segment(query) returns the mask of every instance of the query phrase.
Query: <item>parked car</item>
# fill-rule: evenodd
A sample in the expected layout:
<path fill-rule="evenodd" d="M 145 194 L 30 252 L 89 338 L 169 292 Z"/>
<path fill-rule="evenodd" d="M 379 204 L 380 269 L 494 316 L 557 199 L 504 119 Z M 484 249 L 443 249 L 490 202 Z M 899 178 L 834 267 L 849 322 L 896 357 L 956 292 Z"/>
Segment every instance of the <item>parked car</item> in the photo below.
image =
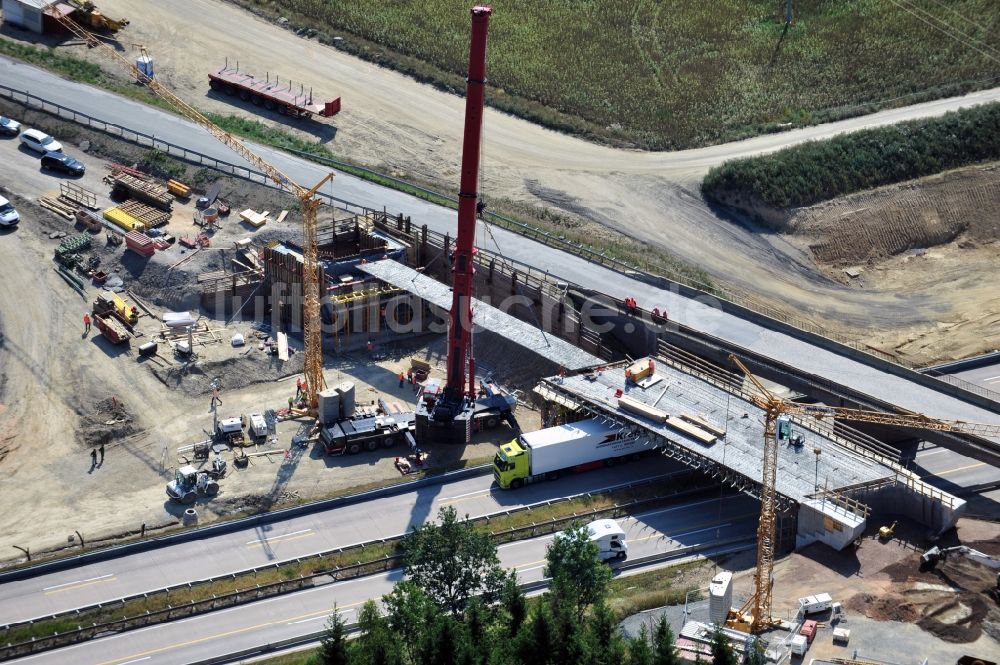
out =
<path fill-rule="evenodd" d="M 20 131 L 21 126 L 19 122 L 3 116 L 0 116 L 0 134 L 11 136 L 17 136 Z"/>
<path fill-rule="evenodd" d="M 85 170 L 85 165 L 78 160 L 62 152 L 47 152 L 41 159 L 41 165 L 42 169 L 51 169 L 78 176 L 84 174 Z"/>
<path fill-rule="evenodd" d="M 62 146 L 52 137 L 36 129 L 26 129 L 20 135 L 20 142 L 30 149 L 43 154 L 47 152 L 61 152 Z"/>
<path fill-rule="evenodd" d="M 11 227 L 15 226 L 19 221 L 19 214 L 9 200 L 1 196 L 0 197 L 0 226 Z"/>

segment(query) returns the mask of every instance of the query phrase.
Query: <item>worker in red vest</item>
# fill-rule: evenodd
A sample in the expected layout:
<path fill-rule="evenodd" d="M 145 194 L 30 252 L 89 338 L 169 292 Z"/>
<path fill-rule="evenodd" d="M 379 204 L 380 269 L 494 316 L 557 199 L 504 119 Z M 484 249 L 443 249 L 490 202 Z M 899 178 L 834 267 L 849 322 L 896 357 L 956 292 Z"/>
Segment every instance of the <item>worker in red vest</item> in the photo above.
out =
<path fill-rule="evenodd" d="M 85 334 L 89 333 L 91 326 L 91 318 L 88 312 L 83 315 L 83 321 L 85 328 Z"/>

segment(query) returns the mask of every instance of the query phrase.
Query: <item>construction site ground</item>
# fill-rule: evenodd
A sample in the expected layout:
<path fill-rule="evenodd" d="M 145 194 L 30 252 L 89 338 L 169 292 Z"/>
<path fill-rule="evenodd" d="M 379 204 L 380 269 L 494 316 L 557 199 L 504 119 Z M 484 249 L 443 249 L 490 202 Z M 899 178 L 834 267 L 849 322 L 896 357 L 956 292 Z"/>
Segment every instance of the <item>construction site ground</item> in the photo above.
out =
<path fill-rule="evenodd" d="M 856 649 L 857 659 L 905 665 L 919 665 L 924 662 L 948 664 L 967 654 L 994 661 L 1000 656 L 1000 602 L 988 592 L 995 586 L 997 571 L 968 559 L 952 556 L 934 571 L 919 572 L 919 555 L 931 545 L 921 527 L 907 520 L 899 520 L 892 541 L 879 540 L 876 525 L 863 537 L 860 547 L 837 552 L 824 545 L 810 545 L 775 562 L 772 613 L 776 619 L 789 621 L 795 618 L 799 598 L 828 592 L 835 602 L 842 602 L 844 618 L 834 624 L 830 610 L 810 617 L 819 621 L 820 628 L 805 657 L 793 656 L 791 663 L 809 663 L 811 659 L 852 658 Z M 1000 555 L 1000 523 L 960 518 L 956 531 L 947 533 L 940 547 L 961 543 L 995 556 Z M 734 605 L 740 606 L 753 591 L 754 554 L 753 550 L 716 561 L 717 568 L 706 568 L 696 584 L 704 589 L 717 570 L 733 570 L 734 574 Z M 684 621 L 683 605 L 639 613 L 623 621 L 624 630 L 634 635 L 643 623 L 649 627 L 665 612 L 677 635 Z M 708 600 L 691 604 L 688 619 L 707 622 Z M 832 633 L 834 626 L 851 630 L 849 644 L 833 644 Z M 777 628 L 767 633 L 768 639 L 779 640 L 788 633 Z"/>
<path fill-rule="evenodd" d="M 143 314 L 137 328 L 145 334 L 132 341 L 131 350 L 109 344 L 95 329 L 85 336 L 82 319 L 100 288 L 88 283 L 86 298 L 78 294 L 53 270 L 54 233 L 79 234 L 80 228 L 33 203 L 40 195 L 58 196 L 60 177 L 40 171 L 38 157 L 19 148 L 16 140 L 0 140 L 0 184 L 22 216 L 18 229 L 0 231 L 0 256 L 6 271 L 0 297 L 0 492 L 5 498 L 5 528 L 0 537 L 0 557 L 11 560 L 19 554 L 14 546 L 30 548 L 33 554 L 78 543 L 76 531 L 89 543 L 135 533 L 145 523 L 148 533 L 177 522 L 185 507 L 166 498 L 165 484 L 192 453 L 178 454 L 178 448 L 206 439 L 213 423 L 210 382 L 218 377 L 222 384 L 219 418 L 286 407 L 302 367 L 300 351 L 283 363 L 259 349 L 249 321 L 202 320 L 220 340 L 194 346 L 199 362 L 186 369 L 163 342 L 157 359 L 141 359 L 136 348 L 160 331 L 161 322 Z M 360 486 L 376 486 L 401 478 L 392 461 L 404 448 L 335 457 L 324 456 L 318 444 L 284 455 L 302 422 L 280 421 L 276 443 L 246 452 L 273 449 L 275 454 L 254 456 L 248 469 L 236 469 L 228 452 L 229 469 L 218 496 L 195 504 L 201 521 L 299 503 Z M 169 267 L 192 253 L 176 245 L 146 261 L 121 248 L 106 248 L 104 233 L 95 236 L 90 254 L 101 257 L 101 268 L 123 279 L 158 314 L 179 302 L 191 311 L 197 308 L 196 274 L 228 266 L 234 240 L 255 234 L 234 213 L 212 237 L 212 246 L 172 271 Z M 398 387 L 398 375 L 415 355 L 440 367 L 440 341 L 434 336 L 407 340 L 407 347 L 395 346 L 387 359 L 373 363 L 364 350 L 326 359 L 328 385 L 354 380 L 358 404 L 364 405 L 380 397 L 405 409 L 415 403 L 411 387 Z M 85 132 L 72 142 L 62 138 L 67 151 L 85 160 L 87 175 L 72 182 L 98 193 L 100 206 L 110 206 L 104 161 L 80 151 L 80 141 L 94 139 L 90 149 L 115 154 L 115 161 L 139 160 L 143 151 Z M 510 439 L 511 431 L 504 427 L 477 436 L 475 446 L 428 446 L 431 468 L 492 456 L 496 442 Z M 274 191 L 226 179 L 222 194 L 237 209 L 281 205 Z M 175 204 L 172 222 L 164 229 L 177 236 L 194 233 L 194 201 Z M 292 214 L 281 226 L 267 226 L 257 237 L 298 237 L 297 220 Z M 526 430 L 539 428 L 538 412 L 520 408 L 517 419 Z M 105 443 L 105 461 L 91 469 L 91 449 Z M 242 348 L 231 347 L 230 338 L 239 331 L 250 343 Z M 291 338 L 292 350 L 302 346 Z"/>
<path fill-rule="evenodd" d="M 485 122 L 482 192 L 489 198 L 503 198 L 549 209 L 587 223 L 595 244 L 601 244 L 605 227 L 664 249 L 705 271 L 723 286 L 736 286 L 776 309 L 826 328 L 899 350 L 915 361 L 948 359 L 991 347 L 975 320 L 997 303 L 976 275 L 999 260 L 996 245 L 983 245 L 973 256 L 963 251 L 960 258 L 894 264 L 887 277 L 868 277 L 862 290 L 831 276 L 794 235 L 772 233 L 746 220 L 722 215 L 707 205 L 697 187 L 709 164 L 747 150 L 742 143 L 674 153 L 642 153 L 594 145 L 488 109 Z M 131 0 L 103 0 L 100 8 L 108 14 L 132 18 L 120 44 L 143 43 L 156 60 L 157 77 L 200 109 L 258 119 L 329 147 L 335 155 L 400 177 L 429 182 L 442 191 L 454 192 L 458 177 L 464 99 L 305 38 L 218 0 L 192 0 L 182 5 Z M 228 58 L 247 70 L 281 76 L 314 88 L 317 96 L 343 97 L 343 111 L 332 120 L 295 122 L 208 90 L 207 72 Z M 66 53 L 91 60 L 117 75 L 112 65 L 78 44 L 64 46 Z M 846 122 L 860 127 L 864 117 Z M 913 117 L 902 110 L 893 117 Z"/>

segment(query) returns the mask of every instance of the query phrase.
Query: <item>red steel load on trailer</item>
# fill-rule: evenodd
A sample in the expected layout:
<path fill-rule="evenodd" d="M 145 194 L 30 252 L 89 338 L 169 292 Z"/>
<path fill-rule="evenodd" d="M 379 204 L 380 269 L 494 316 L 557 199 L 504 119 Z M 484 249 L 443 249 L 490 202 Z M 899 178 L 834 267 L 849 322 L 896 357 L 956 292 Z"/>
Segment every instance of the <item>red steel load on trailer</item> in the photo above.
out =
<path fill-rule="evenodd" d="M 251 101 L 256 105 L 262 105 L 269 110 L 276 110 L 280 113 L 300 117 L 315 115 L 329 117 L 339 113 L 342 99 L 338 98 L 314 104 L 311 87 L 308 91 L 300 84 L 297 95 L 291 81 L 281 82 L 277 76 L 273 78 L 268 74 L 262 79 L 250 73 L 240 71 L 239 67 L 231 68 L 228 64 L 208 74 L 211 89 L 233 96 L 238 95 L 243 101 Z"/>

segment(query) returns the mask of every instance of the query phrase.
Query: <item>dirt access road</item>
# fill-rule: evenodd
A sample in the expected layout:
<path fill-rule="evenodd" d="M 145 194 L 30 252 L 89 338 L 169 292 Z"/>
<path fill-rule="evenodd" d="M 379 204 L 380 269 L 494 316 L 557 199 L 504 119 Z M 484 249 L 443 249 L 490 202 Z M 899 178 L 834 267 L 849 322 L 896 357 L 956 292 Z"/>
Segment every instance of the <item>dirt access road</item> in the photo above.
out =
<path fill-rule="evenodd" d="M 709 167 L 730 158 L 769 151 L 800 142 L 874 125 L 921 117 L 1000 98 L 1000 89 L 878 113 L 846 121 L 697 150 L 668 153 L 645 153 L 598 146 L 494 111 L 485 114 L 484 193 L 561 209 L 613 227 L 628 235 L 663 247 L 724 282 L 758 293 L 776 307 L 833 328 L 838 320 L 845 329 L 856 332 L 905 326 L 925 326 L 956 315 L 950 290 L 924 286 L 919 280 L 898 289 L 855 291 L 826 277 L 809 255 L 779 235 L 740 226 L 715 214 L 702 200 L 697 184 Z M 328 144 L 335 154 L 403 176 L 414 174 L 452 192 L 457 184 L 464 100 L 301 37 L 218 0 L 189 0 L 184 3 L 149 3 L 142 0 L 106 0 L 100 4 L 105 13 L 132 18 L 121 44 L 142 42 L 156 59 L 157 74 L 169 87 L 200 108 L 263 118 L 256 110 L 246 111 L 209 91 L 206 73 L 227 58 L 250 72 L 278 74 L 314 87 L 317 96 L 343 96 L 344 111 L 330 122 L 296 125 L 307 136 Z M 91 58 L 107 67 L 99 55 L 73 45 L 73 55 Z"/>

